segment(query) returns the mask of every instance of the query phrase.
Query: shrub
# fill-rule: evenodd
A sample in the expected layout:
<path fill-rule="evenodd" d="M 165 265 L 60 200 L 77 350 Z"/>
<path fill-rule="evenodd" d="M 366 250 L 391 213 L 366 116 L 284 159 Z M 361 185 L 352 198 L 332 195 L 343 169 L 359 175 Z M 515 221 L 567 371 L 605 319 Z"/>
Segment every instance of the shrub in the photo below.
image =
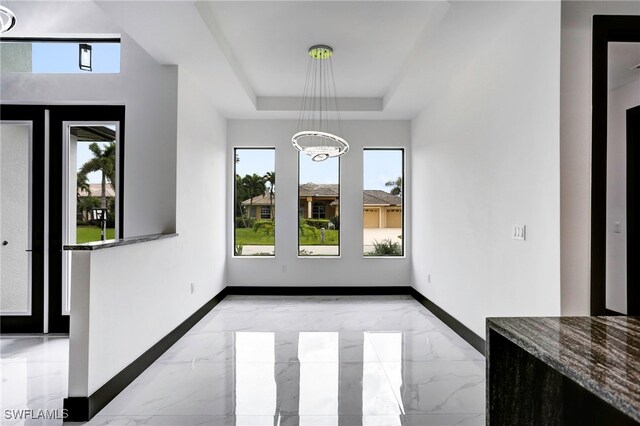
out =
<path fill-rule="evenodd" d="M 299 235 L 306 235 L 310 234 L 314 236 L 317 236 L 319 232 L 318 228 L 314 227 L 309 224 L 307 219 L 300 219 L 298 223 L 298 227 Z"/>
<path fill-rule="evenodd" d="M 235 221 L 236 228 L 252 228 L 256 220 L 253 218 L 244 218 L 244 222 L 242 217 L 237 217 L 236 216 Z M 246 227 L 245 225 L 246 222 Z"/>
<path fill-rule="evenodd" d="M 273 234 L 274 232 L 274 221 L 269 219 L 261 219 L 259 220 L 255 220 L 252 227 L 253 227 L 254 232 L 258 232 L 260 230 L 264 230 L 267 235 Z"/>
<path fill-rule="evenodd" d="M 234 247 L 234 254 L 237 256 L 241 256 L 243 251 L 243 244 L 236 244 Z"/>
<path fill-rule="evenodd" d="M 339 216 L 335 216 L 329 221 L 333 224 L 334 228 L 332 228 L 338 230 L 340 229 L 340 225 Z"/>
<path fill-rule="evenodd" d="M 306 222 L 308 225 L 318 229 L 325 228 L 325 229 L 329 229 L 329 225 L 330 221 L 329 219 L 306 219 Z"/>
<path fill-rule="evenodd" d="M 392 241 L 390 239 L 386 239 L 378 243 L 377 240 L 373 242 L 374 247 L 374 251 L 366 254 L 368 255 L 377 256 L 402 256 L 402 248 L 400 244 Z"/>

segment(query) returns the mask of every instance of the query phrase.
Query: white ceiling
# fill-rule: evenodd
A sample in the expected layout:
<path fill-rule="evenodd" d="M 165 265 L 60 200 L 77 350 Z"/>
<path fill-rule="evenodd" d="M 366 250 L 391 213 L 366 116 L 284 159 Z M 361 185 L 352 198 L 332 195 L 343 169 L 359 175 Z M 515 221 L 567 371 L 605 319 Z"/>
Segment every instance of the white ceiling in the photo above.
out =
<path fill-rule="evenodd" d="M 609 57 L 608 61 L 609 67 L 609 88 L 612 89 L 622 86 L 636 79 L 640 79 L 640 69 L 634 67 L 640 65 L 640 43 L 625 43 L 617 42 L 615 43 L 609 43 L 609 47 L 608 51 Z"/>
<path fill-rule="evenodd" d="M 307 49 L 314 44 L 327 44 L 334 48 L 333 67 L 339 96 L 350 97 L 382 97 L 386 94 L 429 19 L 434 9 L 438 6 L 437 2 L 320 2 L 316 1 L 300 2 L 260 2 L 211 2 L 207 3 L 238 62 L 257 96 L 272 97 L 300 96 L 304 86 L 308 60 Z"/>
<path fill-rule="evenodd" d="M 215 105 L 227 118 L 296 118 L 306 74 L 308 46 L 319 43 L 330 44 L 335 50 L 333 63 L 338 95 L 346 100 L 340 105 L 348 105 L 344 118 L 380 118 L 393 119 L 412 118 L 418 111 L 413 107 L 388 110 L 385 105 L 405 78 L 407 68 L 414 60 L 416 46 L 422 45 L 444 17 L 449 5 L 447 1 L 199 1 L 126 1 L 94 0 L 102 10 L 159 62 L 189 68 L 189 73 L 206 85 Z"/>
<path fill-rule="evenodd" d="M 473 60 L 482 60 L 482 50 L 505 30 L 527 16 L 527 2 L 450 2 L 445 0 L 391 1 L 194 1 L 190 0 L 124 1 L 114 0 L 72 1 L 61 0 L 40 2 L 23 1 L 12 3 L 19 20 L 13 35 L 59 35 L 65 33 L 123 33 L 132 38 L 160 64 L 179 65 L 181 77 L 194 80 L 224 117 L 231 118 L 297 118 L 297 112 L 306 74 L 308 46 L 319 43 L 330 44 L 335 50 L 333 64 L 344 119 L 411 119 L 426 107 L 433 94 L 448 87 L 453 75 Z"/>

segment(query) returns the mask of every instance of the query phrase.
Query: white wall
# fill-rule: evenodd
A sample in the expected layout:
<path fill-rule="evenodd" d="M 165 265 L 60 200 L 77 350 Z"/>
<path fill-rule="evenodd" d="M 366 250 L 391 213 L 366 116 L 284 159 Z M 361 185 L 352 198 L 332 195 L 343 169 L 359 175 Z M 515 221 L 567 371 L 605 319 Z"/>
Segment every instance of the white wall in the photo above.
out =
<path fill-rule="evenodd" d="M 296 132 L 297 120 L 228 120 L 228 139 L 227 164 L 233 165 L 234 147 L 277 147 L 275 156 L 277 197 L 276 212 L 276 258 L 233 257 L 232 211 L 233 183 L 233 168 L 227 169 L 227 249 L 227 285 L 245 286 L 409 286 L 409 268 L 411 221 L 408 212 L 405 217 L 405 258 L 363 258 L 363 225 L 362 202 L 363 178 L 363 147 L 405 147 L 405 175 L 410 171 L 410 125 L 408 121 L 343 121 L 343 128 L 351 150 L 341 158 L 340 230 L 341 258 L 298 258 L 297 216 L 298 212 L 298 153 L 291 145 L 291 135 Z M 410 185 L 405 186 L 405 211 L 409 210 L 411 203 Z"/>
<path fill-rule="evenodd" d="M 125 194 L 124 207 L 125 236 L 129 236 L 176 231 L 176 166 L 177 68 L 173 66 L 161 66 L 154 60 L 131 38 L 123 33 L 121 48 L 121 72 L 117 74 L 53 74 L 3 73 L 0 77 L 0 101 L 5 103 L 60 104 L 113 104 L 126 106 L 124 190 Z M 34 33 L 51 35 L 70 32 L 68 19 L 53 19 L 59 14 L 68 17 L 64 12 L 73 9 L 76 31 L 120 33 L 119 29 L 105 21 L 102 11 L 93 2 L 25 3 L 45 14 L 48 9 L 51 17 L 45 27 L 31 29 Z M 154 167 L 140 167 L 141 164 L 150 164 Z"/>
<path fill-rule="evenodd" d="M 199 89 L 196 80 L 192 78 L 187 68 L 181 67 L 179 75 L 178 106 L 177 189 L 177 230 L 179 234 L 181 284 L 185 289 L 192 281 L 196 285 L 196 303 L 191 307 L 200 306 L 220 292 L 226 284 L 225 270 L 226 240 L 226 210 L 223 208 L 227 194 L 226 122 Z"/>
<path fill-rule="evenodd" d="M 610 91 L 608 101 L 607 172 L 607 195 L 606 280 L 606 308 L 625 314 L 627 309 L 626 287 L 627 279 L 626 274 L 627 270 L 626 233 L 627 226 L 626 213 L 626 110 L 633 107 L 640 105 L 640 76 L 636 80 Z M 621 222 L 621 233 L 615 233 L 615 222 Z"/>
<path fill-rule="evenodd" d="M 428 107 L 412 123 L 412 179 L 415 190 L 412 200 L 413 229 L 412 234 L 412 279 L 414 287 L 483 338 L 486 316 L 558 315 L 560 311 L 559 214 L 559 128 L 560 6 L 556 2 L 510 4 L 512 16 L 499 22 L 485 21 L 487 28 L 502 27 L 497 35 L 481 44 L 480 49 L 470 49 L 465 42 L 451 48 L 468 49 L 463 63 L 450 64 L 450 81 L 430 102 Z M 511 238 L 512 224 L 522 224 L 527 226 L 527 241 L 518 241 Z"/>
<path fill-rule="evenodd" d="M 561 248 L 562 315 L 588 315 L 590 308 L 590 270 L 591 134 L 591 39 L 592 15 L 599 14 L 640 15 L 640 2 L 588 1 L 562 1 L 561 90 L 561 142 L 560 146 L 561 170 Z"/>

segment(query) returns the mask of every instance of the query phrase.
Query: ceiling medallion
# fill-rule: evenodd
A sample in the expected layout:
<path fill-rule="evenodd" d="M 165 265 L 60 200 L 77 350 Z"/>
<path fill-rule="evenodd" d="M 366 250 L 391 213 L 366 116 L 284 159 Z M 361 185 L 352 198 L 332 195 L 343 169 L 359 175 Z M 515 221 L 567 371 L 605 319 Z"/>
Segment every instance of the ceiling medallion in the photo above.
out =
<path fill-rule="evenodd" d="M 0 33 L 4 33 L 10 30 L 15 26 L 16 22 L 16 18 L 14 13 L 8 8 L 4 6 L 0 5 Z"/>
<path fill-rule="evenodd" d="M 308 52 L 309 58 L 307 73 L 298 123 L 298 129 L 292 138 L 292 144 L 299 151 L 309 156 L 316 162 L 343 155 L 349 151 L 349 143 L 341 136 L 342 132 L 340 114 L 332 64 L 333 49 L 329 46 L 323 45 L 316 45 L 309 48 Z"/>

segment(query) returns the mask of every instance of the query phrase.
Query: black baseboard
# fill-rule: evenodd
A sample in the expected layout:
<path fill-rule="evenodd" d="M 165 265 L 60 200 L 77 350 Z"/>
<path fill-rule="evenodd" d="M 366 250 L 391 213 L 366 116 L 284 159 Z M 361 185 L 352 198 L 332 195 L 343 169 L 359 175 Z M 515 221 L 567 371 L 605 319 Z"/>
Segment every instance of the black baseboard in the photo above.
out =
<path fill-rule="evenodd" d="M 480 337 L 459 321 L 411 286 L 411 294 L 414 298 L 467 342 L 483 355 L 485 355 L 486 344 L 485 340 Z"/>
<path fill-rule="evenodd" d="M 234 295 L 287 296 L 326 296 L 373 295 L 411 295 L 411 287 L 407 286 L 356 286 L 340 287 L 334 286 L 318 287 L 295 287 L 273 286 L 227 286 L 225 290 L 227 295 Z"/>
<path fill-rule="evenodd" d="M 155 361 L 184 335 L 226 296 L 226 288 L 222 291 L 145 352 L 101 387 L 88 397 L 69 397 L 64 399 L 64 407 L 69 415 L 64 421 L 88 421 L 102 409 Z"/>

